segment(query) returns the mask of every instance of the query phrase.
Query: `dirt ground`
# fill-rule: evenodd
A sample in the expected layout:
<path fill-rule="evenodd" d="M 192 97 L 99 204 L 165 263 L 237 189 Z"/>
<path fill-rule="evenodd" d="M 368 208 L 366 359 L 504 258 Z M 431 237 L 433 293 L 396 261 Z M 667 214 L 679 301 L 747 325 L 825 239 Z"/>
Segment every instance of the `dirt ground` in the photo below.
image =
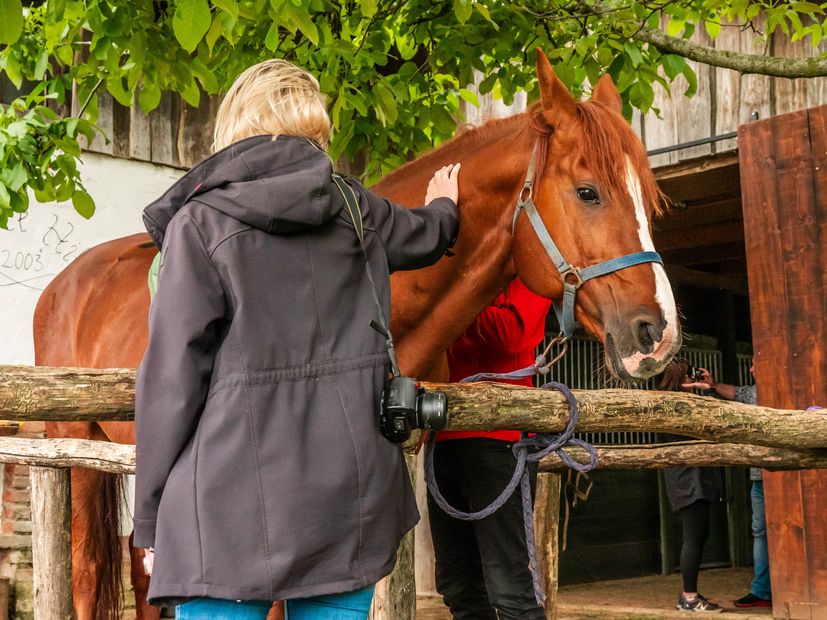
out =
<path fill-rule="evenodd" d="M 608 581 L 561 587 L 558 594 L 558 620 L 609 620 L 618 619 L 641 620 L 658 620 L 662 618 L 686 618 L 686 614 L 675 609 L 681 589 L 680 574 Z M 743 610 L 735 608 L 732 602 L 748 592 L 752 576 L 752 568 L 704 569 L 699 578 L 699 590 L 710 600 L 724 606 L 724 613 L 711 615 L 721 620 L 770 620 L 772 613 L 770 608 L 747 609 Z M 450 615 L 439 598 L 419 598 L 417 606 L 417 620 L 451 620 Z"/>

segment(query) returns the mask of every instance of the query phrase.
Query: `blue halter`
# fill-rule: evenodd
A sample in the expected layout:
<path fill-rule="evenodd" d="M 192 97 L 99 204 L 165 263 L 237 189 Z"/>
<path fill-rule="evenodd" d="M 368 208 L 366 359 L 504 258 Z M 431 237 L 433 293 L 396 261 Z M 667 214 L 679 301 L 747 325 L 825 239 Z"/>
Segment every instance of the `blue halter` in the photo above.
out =
<path fill-rule="evenodd" d="M 532 198 L 532 190 L 535 180 L 538 146 L 535 142 L 525 181 L 516 204 L 512 225 L 512 236 L 516 228 L 517 220 L 521 211 L 525 211 L 540 241 L 561 277 L 564 287 L 562 302 L 554 301 L 553 306 L 564 336 L 570 340 L 578 326 L 574 317 L 574 312 L 577 290 L 588 280 L 629 267 L 649 262 L 663 264 L 661 257 L 657 252 L 642 251 L 615 258 L 584 268 L 577 267 L 567 262 L 549 234 Z"/>

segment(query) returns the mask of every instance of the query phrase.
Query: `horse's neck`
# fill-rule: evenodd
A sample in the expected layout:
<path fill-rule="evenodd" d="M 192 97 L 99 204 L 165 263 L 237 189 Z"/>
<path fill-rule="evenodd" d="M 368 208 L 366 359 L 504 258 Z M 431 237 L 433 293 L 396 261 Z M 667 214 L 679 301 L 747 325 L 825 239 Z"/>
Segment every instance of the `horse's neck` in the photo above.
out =
<path fill-rule="evenodd" d="M 523 114 L 470 133 L 396 172 L 376 187 L 379 193 L 409 205 L 422 203 L 428 182 L 435 170 L 449 163 L 461 162 L 459 208 L 461 216 L 460 235 L 452 257 L 443 259 L 429 269 L 394 274 L 392 288 L 393 327 L 403 370 L 421 378 L 445 378 L 429 376 L 444 352 L 515 275 L 511 254 L 511 216 L 518 191 L 525 174 L 532 140 Z"/>

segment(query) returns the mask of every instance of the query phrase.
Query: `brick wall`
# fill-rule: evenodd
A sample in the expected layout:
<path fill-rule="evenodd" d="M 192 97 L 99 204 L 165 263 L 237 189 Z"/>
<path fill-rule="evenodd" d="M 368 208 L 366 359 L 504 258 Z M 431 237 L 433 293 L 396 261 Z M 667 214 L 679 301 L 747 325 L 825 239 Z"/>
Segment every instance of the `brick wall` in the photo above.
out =
<path fill-rule="evenodd" d="M 32 575 L 30 488 L 29 467 L 24 465 L 6 464 L 0 465 L 2 484 L 2 506 L 0 512 L 0 578 L 8 579 L 10 591 L 9 601 L 10 607 L 8 617 L 17 620 L 33 620 Z M 45 428 L 43 423 L 26 423 L 19 426 L 7 423 L 0 427 L 0 435 L 12 435 L 28 438 L 41 438 L 45 436 Z"/>

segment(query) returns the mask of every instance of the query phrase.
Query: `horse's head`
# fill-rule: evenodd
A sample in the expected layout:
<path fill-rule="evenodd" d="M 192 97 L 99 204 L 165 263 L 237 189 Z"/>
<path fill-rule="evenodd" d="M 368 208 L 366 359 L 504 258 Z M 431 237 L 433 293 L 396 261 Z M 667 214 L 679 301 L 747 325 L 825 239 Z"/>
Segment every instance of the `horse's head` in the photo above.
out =
<path fill-rule="evenodd" d="M 681 335 L 674 299 L 667 276 L 654 250 L 650 232 L 650 217 L 660 206 L 662 197 L 650 168 L 645 149 L 621 114 L 621 99 L 610 77 L 605 75 L 596 85 L 591 101 L 576 102 L 553 71 L 545 55 L 538 51 L 537 70 L 541 97 L 529 114 L 536 145 L 536 174 L 532 189 L 523 188 L 523 200 L 532 194 L 533 202 L 515 222 L 513 254 L 518 275 L 536 293 L 559 300 L 564 294 L 564 278 L 570 298 L 576 287 L 575 318 L 594 336 L 606 345 L 606 365 L 611 373 L 624 379 L 645 379 L 662 371 L 681 345 Z M 541 242 L 543 224 L 558 250 L 556 255 Z M 606 265 L 606 275 L 587 269 L 622 256 L 628 259 Z M 578 268 L 565 274 L 568 265 Z"/>

